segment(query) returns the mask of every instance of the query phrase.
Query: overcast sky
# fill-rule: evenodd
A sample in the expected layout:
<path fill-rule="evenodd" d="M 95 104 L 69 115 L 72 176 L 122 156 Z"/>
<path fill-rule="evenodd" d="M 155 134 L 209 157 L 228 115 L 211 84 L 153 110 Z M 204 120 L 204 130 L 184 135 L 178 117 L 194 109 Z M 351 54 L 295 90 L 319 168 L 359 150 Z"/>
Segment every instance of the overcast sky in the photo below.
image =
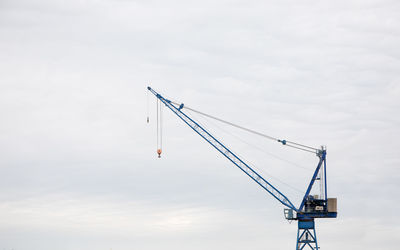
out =
<path fill-rule="evenodd" d="M 328 197 L 338 197 L 338 219 L 317 220 L 316 227 L 320 247 L 324 250 L 343 249 L 362 250 L 377 249 L 398 250 L 400 230 L 398 214 L 400 183 L 400 47 L 400 2 L 382 0 L 308 1 L 152 1 L 0 0 L 0 249 L 29 250 L 134 250 L 184 249 L 188 250 L 295 249 L 297 223 L 288 224 L 283 215 L 283 206 L 235 167 L 168 110 L 164 109 L 164 142 L 162 159 L 156 157 L 155 98 L 150 95 L 150 124 L 146 124 L 147 108 L 146 86 L 150 85 L 165 96 L 194 108 L 273 136 L 314 146 L 327 145 Z M 193 114 L 203 124 L 287 195 L 297 207 L 317 162 L 318 158 L 233 129 Z"/>

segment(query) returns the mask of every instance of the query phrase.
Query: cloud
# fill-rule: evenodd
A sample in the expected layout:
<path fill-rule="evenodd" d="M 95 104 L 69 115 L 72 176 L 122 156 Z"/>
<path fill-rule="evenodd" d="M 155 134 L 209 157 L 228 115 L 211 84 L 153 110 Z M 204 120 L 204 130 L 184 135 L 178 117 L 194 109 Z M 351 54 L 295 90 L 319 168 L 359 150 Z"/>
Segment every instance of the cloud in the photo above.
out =
<path fill-rule="evenodd" d="M 154 111 L 155 99 L 150 95 L 150 125 L 146 124 L 146 86 L 150 85 L 166 96 L 188 106 L 265 133 L 318 147 L 322 144 L 328 146 L 328 193 L 339 200 L 339 218 L 316 224 L 322 249 L 335 249 L 350 245 L 355 249 L 373 249 L 379 244 L 386 249 L 395 249 L 394 240 L 399 231 L 395 209 L 399 205 L 392 193 L 399 188 L 400 173 L 398 167 L 400 89 L 399 80 L 399 4 L 395 1 L 371 1 L 306 2 L 286 1 L 35 1 L 2 1 L 0 5 L 0 139 L 2 181 L 0 185 L 1 234 L 0 247 L 20 249 L 97 249 L 102 248 L 127 249 L 133 246 L 139 249 L 173 248 L 177 249 L 216 248 L 242 249 L 250 245 L 255 249 L 262 249 L 267 244 L 275 249 L 286 249 L 294 246 L 296 226 L 285 223 L 278 203 L 204 142 L 171 113 L 165 110 L 163 158 L 156 160 Z M 297 203 L 307 183 L 317 157 L 309 156 L 198 117 L 219 138 L 242 157 L 256 166 L 275 185 Z M 371 232 L 376 232 L 378 237 L 370 237 Z"/>

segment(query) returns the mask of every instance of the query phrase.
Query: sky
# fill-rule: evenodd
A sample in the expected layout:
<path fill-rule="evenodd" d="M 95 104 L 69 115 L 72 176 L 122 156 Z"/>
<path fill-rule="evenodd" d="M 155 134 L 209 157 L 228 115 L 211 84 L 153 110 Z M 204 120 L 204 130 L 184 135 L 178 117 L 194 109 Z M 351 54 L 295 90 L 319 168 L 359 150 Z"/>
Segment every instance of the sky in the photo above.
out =
<path fill-rule="evenodd" d="M 293 1 L 220 0 L 216 1 L 124 1 L 0 0 L 0 250 L 80 250 L 231 249 L 295 249 L 297 225 L 284 220 L 282 205 L 252 181 L 197 135 L 171 112 L 163 108 L 163 157 L 157 158 L 155 107 L 157 98 L 147 93 L 146 87 L 151 86 L 166 97 L 196 109 L 272 136 L 318 147 L 327 146 L 328 196 L 338 198 L 338 218 L 316 220 L 318 244 L 323 250 L 344 249 L 361 250 L 378 249 L 397 250 L 400 220 L 398 216 L 400 181 L 400 48 L 400 2 L 383 0 Z M 204 118 L 194 113 L 188 113 L 196 119 L 298 205 L 318 160 L 315 155 L 301 152 Z"/>

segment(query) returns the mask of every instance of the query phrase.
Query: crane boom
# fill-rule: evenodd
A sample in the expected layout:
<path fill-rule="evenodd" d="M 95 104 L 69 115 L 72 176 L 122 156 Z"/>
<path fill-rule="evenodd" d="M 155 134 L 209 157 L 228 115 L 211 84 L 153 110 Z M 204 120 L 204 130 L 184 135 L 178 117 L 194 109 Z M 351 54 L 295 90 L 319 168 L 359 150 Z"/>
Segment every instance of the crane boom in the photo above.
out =
<path fill-rule="evenodd" d="M 298 209 L 291 203 L 289 199 L 276 188 L 266 180 L 251 167 L 243 161 L 235 154 L 206 130 L 200 125 L 195 121 L 185 114 L 182 110 L 184 104 L 182 104 L 178 107 L 173 104 L 170 100 L 166 99 L 150 87 L 147 89 L 152 93 L 173 112 L 187 124 L 191 128 L 223 155 L 228 159 L 236 166 L 240 169 L 248 176 L 276 199 L 280 202 L 285 206 L 298 212 Z"/>

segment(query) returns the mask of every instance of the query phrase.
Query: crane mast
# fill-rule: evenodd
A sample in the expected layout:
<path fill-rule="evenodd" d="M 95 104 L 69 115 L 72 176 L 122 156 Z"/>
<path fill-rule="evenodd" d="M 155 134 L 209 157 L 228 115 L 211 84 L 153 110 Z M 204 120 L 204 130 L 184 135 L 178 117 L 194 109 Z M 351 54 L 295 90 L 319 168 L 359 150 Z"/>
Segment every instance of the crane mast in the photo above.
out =
<path fill-rule="evenodd" d="M 313 152 L 319 157 L 319 161 L 300 205 L 297 209 L 288 198 L 269 182 L 259 174 L 248 164 L 242 160 L 226 146 L 217 139 L 205 129 L 197 122 L 188 116 L 182 109 L 185 107 L 183 103 L 179 104 L 165 98 L 150 87 L 146 88 L 153 94 L 167 107 L 191 128 L 218 151 L 255 182 L 259 185 L 277 200 L 286 207 L 284 211 L 286 219 L 290 221 L 293 220 L 298 220 L 298 230 L 296 246 L 296 250 L 302 250 L 307 246 L 312 249 L 319 249 L 316 236 L 314 218 L 336 218 L 337 214 L 336 205 L 336 198 L 327 198 L 326 177 L 326 148 L 316 149 L 296 143 L 284 140 L 276 140 L 284 145 L 286 145 L 306 151 Z M 310 195 L 311 190 L 316 180 L 320 181 L 322 187 L 323 193 L 320 197 Z"/>

